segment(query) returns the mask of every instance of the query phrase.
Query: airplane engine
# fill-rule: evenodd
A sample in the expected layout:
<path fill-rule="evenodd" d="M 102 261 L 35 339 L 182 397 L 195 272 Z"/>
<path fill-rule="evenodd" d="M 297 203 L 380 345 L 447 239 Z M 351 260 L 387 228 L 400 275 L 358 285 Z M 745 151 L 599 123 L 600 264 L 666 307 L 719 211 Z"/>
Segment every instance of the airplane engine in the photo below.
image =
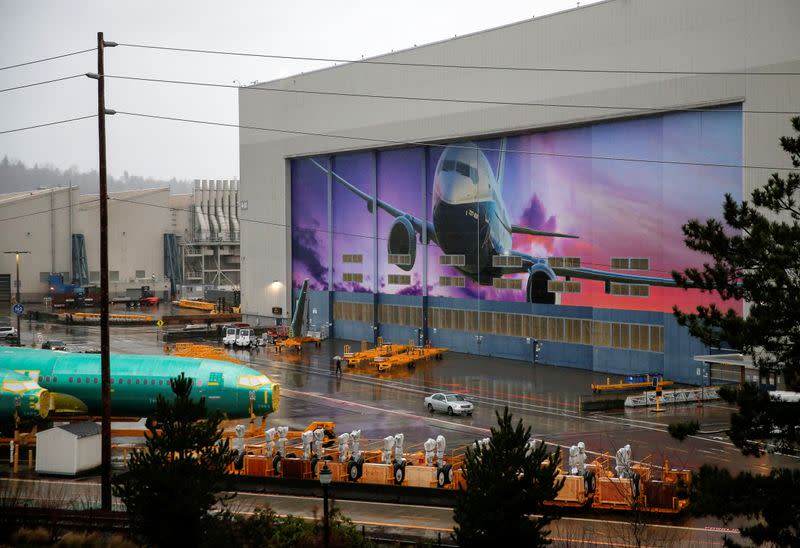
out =
<path fill-rule="evenodd" d="M 390 229 L 387 244 L 389 255 L 399 254 L 404 255 L 409 255 L 410 259 L 409 264 L 396 265 L 404 271 L 410 271 L 414 266 L 416 254 L 416 233 L 410 221 L 404 217 L 398 217 L 393 223 Z"/>
<path fill-rule="evenodd" d="M 556 297 L 555 293 L 549 292 L 547 287 L 548 281 L 557 279 L 555 273 L 547 264 L 542 263 L 538 263 L 533 265 L 529 271 L 526 294 L 527 296 L 527 302 L 542 304 L 556 304 Z"/>

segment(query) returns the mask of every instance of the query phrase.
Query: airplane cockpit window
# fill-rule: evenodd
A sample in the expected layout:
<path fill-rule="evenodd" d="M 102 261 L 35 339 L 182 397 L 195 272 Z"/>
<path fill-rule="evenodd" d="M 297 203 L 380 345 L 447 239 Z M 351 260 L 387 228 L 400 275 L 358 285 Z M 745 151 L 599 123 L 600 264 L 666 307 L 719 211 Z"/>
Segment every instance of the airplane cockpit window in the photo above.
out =
<path fill-rule="evenodd" d="M 442 164 L 442 171 L 446 172 L 451 171 L 455 171 L 460 174 L 471 179 L 474 184 L 478 184 L 478 172 L 476 168 L 464 162 L 455 160 L 445 160 Z"/>
<path fill-rule="evenodd" d="M 240 376 L 238 383 L 240 386 L 251 387 L 255 388 L 264 385 L 269 384 L 269 379 L 263 375 L 258 376 Z"/>

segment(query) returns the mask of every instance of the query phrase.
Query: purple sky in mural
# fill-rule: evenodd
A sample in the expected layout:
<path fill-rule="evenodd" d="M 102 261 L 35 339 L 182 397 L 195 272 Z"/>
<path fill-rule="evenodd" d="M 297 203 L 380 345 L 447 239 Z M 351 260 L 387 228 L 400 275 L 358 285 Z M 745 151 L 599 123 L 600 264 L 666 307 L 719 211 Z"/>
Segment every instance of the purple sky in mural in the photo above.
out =
<path fill-rule="evenodd" d="M 659 161 L 738 164 L 742 161 L 741 111 L 725 112 L 681 113 L 517 136 L 508 139 L 504 179 L 498 183 L 512 224 L 578 235 L 579 240 L 514 235 L 513 248 L 534 257 L 579 256 L 586 267 L 609 270 L 611 257 L 649 257 L 651 271 L 638 273 L 669 278 L 671 270 L 702 263 L 702 258 L 684 247 L 681 226 L 689 219 L 719 216 L 725 191 L 741 198 L 741 170 L 737 168 L 666 164 Z M 417 260 L 411 272 L 412 287 L 387 286 L 387 273 L 405 273 L 397 267 L 387 265 L 386 239 L 393 220 L 388 213 L 378 210 L 378 280 L 373 279 L 373 218 L 362 200 L 336 182 L 333 187 L 334 234 L 333 245 L 335 287 L 342 290 L 418 294 L 422 293 L 422 248 L 417 240 Z M 371 196 L 376 157 L 378 197 L 411 215 L 430 218 L 433 175 L 442 147 L 430 147 L 427 165 L 427 211 L 423 212 L 421 195 L 423 150 L 418 148 L 372 153 L 340 155 L 333 162 L 337 173 Z M 604 294 L 602 282 L 582 281 L 581 294 L 562 295 L 561 304 L 630 309 L 668 311 L 676 303 L 683 307 L 711 300 L 708 295 L 663 288 L 651 288 L 650 298 L 614 297 Z M 325 203 L 325 174 L 306 160 L 293 161 L 293 225 L 304 229 L 327 226 Z M 445 288 L 437 286 L 440 275 L 462 275 L 456 268 L 438 265 L 442 250 L 432 244 L 428 248 L 428 283 L 431 295 L 524 301 L 526 292 L 479 286 L 467 278 L 466 288 Z M 293 237 L 295 285 L 306 275 L 327 274 L 327 245 L 323 233 L 299 230 Z M 497 172 L 499 139 L 477 142 L 496 176 Z M 342 265 L 342 253 L 363 253 L 363 265 Z M 363 272 L 362 284 L 342 284 L 341 272 Z M 318 202 L 312 206 L 300 205 L 310 195 L 318 195 Z M 316 279 L 316 287 L 324 286 L 326 279 Z M 624 161 L 643 158 L 654 162 Z M 520 274 L 524 284 L 528 275 Z"/>

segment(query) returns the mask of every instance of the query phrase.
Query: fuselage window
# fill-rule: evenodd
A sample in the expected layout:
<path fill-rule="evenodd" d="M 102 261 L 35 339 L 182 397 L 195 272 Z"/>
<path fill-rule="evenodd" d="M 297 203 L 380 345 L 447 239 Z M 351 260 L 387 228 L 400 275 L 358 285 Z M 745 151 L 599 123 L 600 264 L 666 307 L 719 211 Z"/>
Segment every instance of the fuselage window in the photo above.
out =
<path fill-rule="evenodd" d="M 90 382 L 90 378 L 88 377 L 87 376 L 85 380 L 88 385 Z"/>
<path fill-rule="evenodd" d="M 167 382 L 167 386 L 171 386 L 171 379 L 168 379 Z"/>
<path fill-rule="evenodd" d="M 161 386 L 163 385 L 163 380 L 160 379 L 158 382 L 158 385 Z"/>
<path fill-rule="evenodd" d="M 94 379 L 94 384 L 98 384 L 98 379 L 96 376 Z"/>
<path fill-rule="evenodd" d="M 46 376 L 45 379 L 46 382 L 50 382 L 50 377 L 48 376 Z"/>
<path fill-rule="evenodd" d="M 123 380 L 122 378 L 118 378 L 118 384 L 123 384 Z"/>
<path fill-rule="evenodd" d="M 70 377 L 68 380 L 69 383 L 72 383 L 73 381 L 73 377 Z"/>
<path fill-rule="evenodd" d="M 151 379 L 150 383 L 151 385 L 155 385 L 156 382 L 155 379 Z"/>
<path fill-rule="evenodd" d="M 52 382 L 56 383 L 57 381 L 57 377 L 55 376 L 52 377 Z"/>
<path fill-rule="evenodd" d="M 135 384 L 138 385 L 140 384 L 140 379 L 137 378 L 135 381 Z"/>
<path fill-rule="evenodd" d="M 79 377 L 77 377 L 76 381 L 77 383 L 81 383 L 81 378 Z"/>
<path fill-rule="evenodd" d="M 127 384 L 130 385 L 132 383 L 132 379 L 128 378 L 127 380 Z"/>

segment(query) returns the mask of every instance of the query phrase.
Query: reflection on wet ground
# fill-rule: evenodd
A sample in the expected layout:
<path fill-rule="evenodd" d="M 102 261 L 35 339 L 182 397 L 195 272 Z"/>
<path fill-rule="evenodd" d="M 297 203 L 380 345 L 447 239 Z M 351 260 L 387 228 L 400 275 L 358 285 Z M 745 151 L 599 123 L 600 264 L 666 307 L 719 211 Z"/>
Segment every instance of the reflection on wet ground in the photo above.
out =
<path fill-rule="evenodd" d="M 580 401 L 585 398 L 593 398 L 590 386 L 593 382 L 605 382 L 607 375 L 583 370 L 447 352 L 442 361 L 418 362 L 414 368 L 399 367 L 383 373 L 364 367 L 345 367 L 338 376 L 332 367 L 331 356 L 341 353 L 343 341 L 324 341 L 320 349 L 307 344 L 301 353 L 275 353 L 269 348 L 229 352 L 244 363 L 261 371 L 282 385 L 282 403 L 279 411 L 267 418 L 271 425 L 284 424 L 299 429 L 316 420 L 333 420 L 339 433 L 359 429 L 368 438 L 376 440 L 402 431 L 409 443 L 418 443 L 440 434 L 444 434 L 450 448 L 487 436 L 495 421 L 495 413 L 505 406 L 532 428 L 533 435 L 564 447 L 584 441 L 589 451 L 614 453 L 622 445 L 631 444 L 636 459 L 652 454 L 656 462 L 667 456 L 674 466 L 698 467 L 705 462 L 728 467 L 733 471 L 745 469 L 764 472 L 775 466 L 798 466 L 798 459 L 777 455 L 768 455 L 758 459 L 743 457 L 724 435 L 695 437 L 680 444 L 666 433 L 667 424 L 680 420 L 696 419 L 708 430 L 721 429 L 728 425 L 731 408 L 723 403 L 668 407 L 660 415 L 648 409 L 631 409 L 603 412 L 580 413 Z M 156 326 L 111 327 L 112 351 L 124 353 L 159 353 L 163 351 Z M 29 328 L 23 321 L 23 343 L 30 344 L 35 333 L 42 332 L 44 339 L 57 338 L 69 343 L 98 345 L 99 327 L 32 323 Z M 423 398 L 436 392 L 454 392 L 462 394 L 476 405 L 472 417 L 449 417 L 443 414 L 429 415 L 423 404 Z"/>

